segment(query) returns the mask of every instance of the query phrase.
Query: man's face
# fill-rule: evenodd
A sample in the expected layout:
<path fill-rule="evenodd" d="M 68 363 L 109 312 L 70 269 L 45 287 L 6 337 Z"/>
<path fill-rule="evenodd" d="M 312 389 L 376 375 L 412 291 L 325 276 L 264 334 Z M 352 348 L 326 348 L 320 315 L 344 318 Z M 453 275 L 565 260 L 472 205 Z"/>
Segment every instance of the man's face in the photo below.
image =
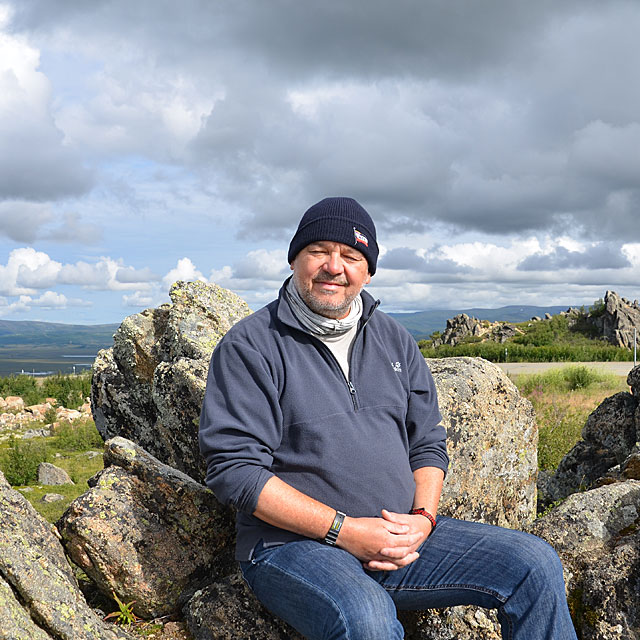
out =
<path fill-rule="evenodd" d="M 366 284 L 370 282 L 371 277 L 368 272 L 368 264 L 366 258 L 360 251 L 342 243 L 326 241 L 318 241 L 310 244 L 300 251 L 291 264 L 295 284 L 301 296 L 309 308 L 317 314 L 334 319 L 340 319 L 347 316 L 352 302 Z"/>

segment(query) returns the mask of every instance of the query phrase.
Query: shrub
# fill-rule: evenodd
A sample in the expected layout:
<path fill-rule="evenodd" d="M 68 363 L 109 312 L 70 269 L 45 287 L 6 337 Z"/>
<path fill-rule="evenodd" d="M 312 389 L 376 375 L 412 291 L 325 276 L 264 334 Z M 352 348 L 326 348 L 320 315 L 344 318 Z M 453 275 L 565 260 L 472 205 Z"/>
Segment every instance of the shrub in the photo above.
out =
<path fill-rule="evenodd" d="M 96 428 L 95 423 L 90 419 L 78 419 L 72 424 L 62 423 L 57 430 L 54 442 L 56 447 L 62 450 L 73 451 L 81 451 L 94 448 L 100 448 L 103 444 L 103 440 Z"/>
<path fill-rule="evenodd" d="M 41 462 L 46 462 L 48 457 L 45 443 L 28 442 L 16 439 L 12 437 L 9 441 L 9 448 L 0 461 L 0 466 L 8 482 L 13 486 L 20 485 L 25 485 L 37 481 L 37 471 L 38 467 Z"/>
<path fill-rule="evenodd" d="M 42 398 L 42 394 L 38 388 L 37 383 L 34 377 L 23 374 L 18 374 L 0 378 L 0 395 L 5 397 L 11 395 L 22 397 L 26 405 L 36 404 L 40 402 Z"/>

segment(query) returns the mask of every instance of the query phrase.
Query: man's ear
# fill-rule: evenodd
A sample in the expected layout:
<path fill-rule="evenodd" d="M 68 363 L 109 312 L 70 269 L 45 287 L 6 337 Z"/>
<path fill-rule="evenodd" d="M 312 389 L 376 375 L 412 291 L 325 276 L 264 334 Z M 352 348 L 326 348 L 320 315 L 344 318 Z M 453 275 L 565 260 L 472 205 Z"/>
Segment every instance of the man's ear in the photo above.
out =
<path fill-rule="evenodd" d="M 364 284 L 366 285 L 370 283 L 372 277 L 370 273 L 368 273 L 367 277 Z"/>
<path fill-rule="evenodd" d="M 292 270 L 294 270 L 294 266 L 293 262 L 291 263 L 290 264 L 290 270 L 294 271 Z"/>

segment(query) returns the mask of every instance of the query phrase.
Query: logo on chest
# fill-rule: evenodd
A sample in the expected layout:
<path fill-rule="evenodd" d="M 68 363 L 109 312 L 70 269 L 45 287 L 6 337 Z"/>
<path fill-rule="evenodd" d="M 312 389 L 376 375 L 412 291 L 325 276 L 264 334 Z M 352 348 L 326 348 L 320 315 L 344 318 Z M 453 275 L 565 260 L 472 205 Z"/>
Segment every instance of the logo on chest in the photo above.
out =
<path fill-rule="evenodd" d="M 393 371 L 397 373 L 403 372 L 402 371 L 401 363 L 398 361 L 397 361 L 394 364 L 393 362 L 391 363 Z"/>

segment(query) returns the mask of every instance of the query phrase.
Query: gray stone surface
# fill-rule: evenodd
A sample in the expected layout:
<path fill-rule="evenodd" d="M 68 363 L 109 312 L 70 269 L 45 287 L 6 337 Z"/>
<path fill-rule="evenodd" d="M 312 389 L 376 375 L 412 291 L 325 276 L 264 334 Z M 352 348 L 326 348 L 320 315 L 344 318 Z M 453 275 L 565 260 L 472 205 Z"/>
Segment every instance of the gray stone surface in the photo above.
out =
<path fill-rule="evenodd" d="M 594 326 L 601 336 L 614 345 L 633 349 L 634 329 L 636 329 L 640 341 L 640 307 L 637 300 L 632 302 L 611 291 L 607 291 L 604 299 L 605 307 L 602 313 L 589 314 L 587 321 Z"/>
<path fill-rule="evenodd" d="M 627 480 L 569 496 L 566 501 L 532 524 L 530 531 L 546 540 L 555 548 L 563 562 L 569 602 L 580 637 L 585 640 L 637 639 L 640 635 L 640 529 L 640 481 Z"/>
<path fill-rule="evenodd" d="M 516 387 L 498 366 L 479 358 L 427 359 L 438 390 L 439 406 L 447 432 L 449 453 L 451 461 L 441 501 L 440 513 L 456 517 L 516 528 L 521 527 L 535 516 L 536 475 L 537 471 L 537 430 L 532 407 L 529 401 L 521 397 Z"/>
<path fill-rule="evenodd" d="M 198 419 L 203 396 L 209 359 L 215 345 L 232 325 L 251 312 L 246 303 L 235 294 L 216 285 L 199 282 L 176 282 L 170 290 L 171 303 L 130 316 L 124 320 L 115 335 L 113 348 L 100 351 L 95 362 L 91 396 L 92 409 L 97 428 L 105 440 L 117 436 L 122 436 L 140 444 L 144 449 L 164 462 L 200 481 L 204 478 L 204 464 L 197 447 Z"/>
<path fill-rule="evenodd" d="M 135 601 L 134 611 L 145 619 L 175 613 L 187 598 L 204 582 L 209 582 L 214 575 L 224 574 L 231 562 L 234 530 L 231 512 L 220 506 L 210 491 L 186 475 L 161 463 L 137 445 L 118 436 L 105 444 L 105 469 L 92 479 L 90 490 L 71 504 L 58 523 L 64 546 L 75 563 L 85 571 L 106 596 L 114 591 L 123 602 Z"/>
<path fill-rule="evenodd" d="M 541 502 L 547 505 L 562 499 L 580 490 L 592 488 L 604 482 L 610 482 L 621 478 L 621 471 L 624 466 L 623 477 L 628 478 L 634 477 L 635 459 L 629 457 L 638 453 L 640 434 L 640 395 L 638 391 L 638 382 L 640 365 L 628 373 L 628 382 L 632 389 L 632 393 L 620 392 L 604 400 L 588 417 L 582 432 L 582 438 L 564 457 L 553 474 L 541 474 L 538 484 Z"/>
<path fill-rule="evenodd" d="M 65 470 L 47 462 L 43 462 L 39 464 L 37 472 L 37 480 L 39 484 L 46 485 L 57 485 L 74 484 L 74 483 L 69 475 Z"/>
<path fill-rule="evenodd" d="M 20 493 L 12 489 L 0 472 L 0 638 L 40 640 L 112 640 L 129 637 L 126 633 L 103 622 L 86 603 L 80 591 L 70 566 L 67 561 L 56 530 L 39 515 Z"/>

